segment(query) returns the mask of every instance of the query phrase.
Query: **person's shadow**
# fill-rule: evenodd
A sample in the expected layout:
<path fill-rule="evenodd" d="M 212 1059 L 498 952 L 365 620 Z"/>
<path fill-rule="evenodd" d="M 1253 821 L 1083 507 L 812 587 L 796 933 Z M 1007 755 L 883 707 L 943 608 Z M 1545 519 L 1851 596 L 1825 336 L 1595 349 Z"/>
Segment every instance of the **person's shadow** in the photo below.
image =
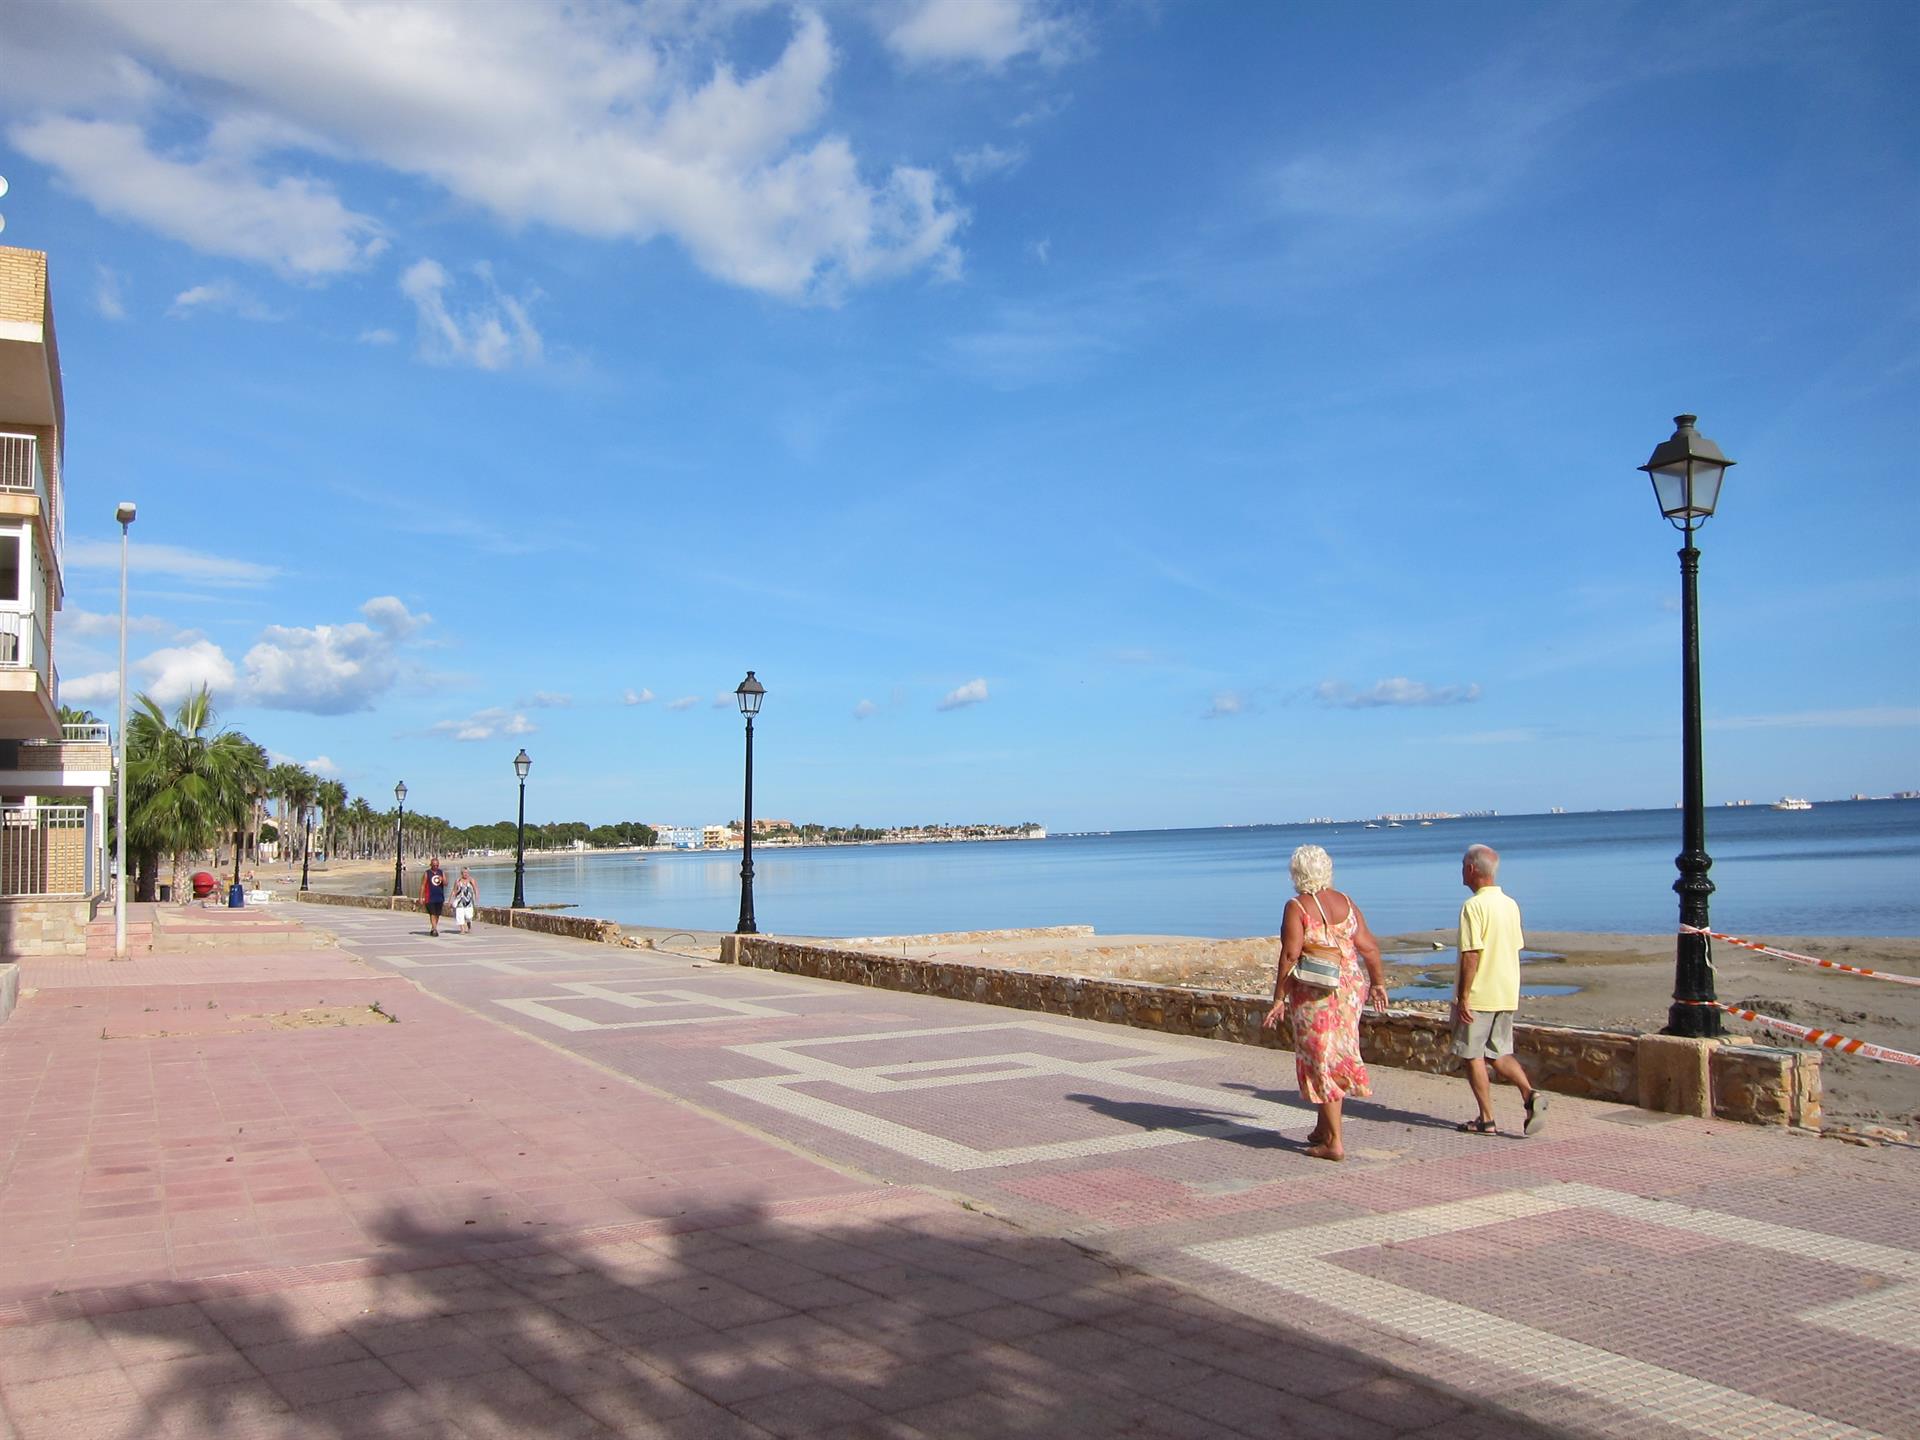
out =
<path fill-rule="evenodd" d="M 1149 1131 L 1175 1131 L 1205 1138 L 1213 1138 L 1259 1150 L 1302 1149 L 1306 1143 L 1276 1131 L 1245 1115 L 1162 1103 L 1122 1101 L 1098 1095 L 1075 1093 L 1064 1097 L 1101 1115 Z M 1304 1124 L 1311 1116 L 1304 1113 L 1301 1118 Z M 1279 1102 L 1298 1108 L 1290 1100 Z"/>
<path fill-rule="evenodd" d="M 1407 1111 L 1365 1099 L 1348 1099 L 1342 1109 L 1346 1116 L 1387 1123 L 1399 1123 L 1414 1127 L 1453 1130 L 1457 1127 L 1452 1121 L 1417 1112 Z M 1277 1104 L 1304 1104 L 1295 1093 L 1263 1089 L 1255 1085 L 1239 1082 L 1222 1082 L 1222 1088 L 1246 1093 L 1254 1098 Z"/>

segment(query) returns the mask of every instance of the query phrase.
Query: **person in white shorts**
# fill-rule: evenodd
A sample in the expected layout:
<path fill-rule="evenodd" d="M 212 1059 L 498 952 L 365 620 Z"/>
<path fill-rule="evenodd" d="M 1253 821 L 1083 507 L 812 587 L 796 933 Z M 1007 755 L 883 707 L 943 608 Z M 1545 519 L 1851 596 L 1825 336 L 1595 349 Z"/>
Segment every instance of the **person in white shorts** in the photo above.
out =
<path fill-rule="evenodd" d="M 1500 856 L 1488 846 L 1474 845 L 1467 850 L 1462 860 L 1462 881 L 1473 893 L 1460 912 L 1458 935 L 1459 963 L 1452 1013 L 1454 1054 L 1465 1062 L 1466 1075 L 1478 1108 L 1478 1116 L 1456 1126 L 1464 1134 L 1495 1135 L 1488 1068 L 1520 1090 L 1525 1108 L 1524 1135 L 1535 1136 L 1543 1126 L 1549 1097 L 1534 1087 L 1513 1053 L 1512 1025 L 1519 998 L 1519 956 L 1524 944 L 1519 907 L 1496 883 Z"/>
<path fill-rule="evenodd" d="M 460 933 L 467 933 L 471 931 L 475 911 L 478 901 L 477 885 L 468 868 L 462 866 L 454 893 L 454 909 L 457 928 Z"/>

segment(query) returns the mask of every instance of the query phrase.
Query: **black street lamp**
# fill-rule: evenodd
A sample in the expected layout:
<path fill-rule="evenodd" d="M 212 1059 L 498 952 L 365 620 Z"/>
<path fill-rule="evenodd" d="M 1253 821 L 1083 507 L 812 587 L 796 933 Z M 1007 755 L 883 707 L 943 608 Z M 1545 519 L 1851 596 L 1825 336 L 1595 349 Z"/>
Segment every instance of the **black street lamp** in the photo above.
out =
<path fill-rule="evenodd" d="M 303 806 L 303 825 L 302 868 L 300 888 L 303 892 L 309 889 L 309 875 L 312 805 L 309 803 Z"/>
<path fill-rule="evenodd" d="M 757 934 L 752 893 L 753 866 L 751 857 L 753 829 L 752 801 L 753 789 L 752 753 L 754 718 L 760 710 L 765 691 L 751 669 L 735 692 L 740 711 L 745 718 L 745 795 L 744 804 L 742 884 L 741 902 L 736 934 Z"/>
<path fill-rule="evenodd" d="M 404 803 L 407 793 L 407 787 L 404 781 L 396 783 L 394 793 L 397 807 L 396 820 L 396 858 L 393 891 L 393 896 L 398 897 L 403 895 L 403 871 L 402 848 Z"/>
<path fill-rule="evenodd" d="M 511 909 L 525 908 L 523 888 L 524 869 L 525 803 L 525 783 L 532 764 L 530 758 L 523 746 L 515 757 L 513 765 L 519 781 L 519 814 L 517 830 L 515 885 Z"/>
<path fill-rule="evenodd" d="M 1715 887 L 1707 875 L 1712 862 L 1706 850 L 1702 742 L 1697 584 L 1699 559 L 1693 532 L 1714 513 L 1724 472 L 1733 465 L 1713 442 L 1695 431 L 1696 415 L 1676 415 L 1674 436 L 1656 447 L 1648 463 L 1639 468 L 1650 476 L 1661 512 L 1685 537 L 1681 551 L 1683 652 L 1683 849 L 1676 859 L 1681 931 L 1677 938 L 1675 989 L 1664 1033 L 1700 1039 L 1722 1034 L 1708 935 L 1709 899 Z"/>

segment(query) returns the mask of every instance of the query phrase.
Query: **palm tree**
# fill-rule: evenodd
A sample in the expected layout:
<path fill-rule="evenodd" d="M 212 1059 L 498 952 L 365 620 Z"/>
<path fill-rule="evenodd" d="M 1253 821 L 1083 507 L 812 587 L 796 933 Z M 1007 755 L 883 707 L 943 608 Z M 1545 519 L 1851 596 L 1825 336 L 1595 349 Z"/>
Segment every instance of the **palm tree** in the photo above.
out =
<path fill-rule="evenodd" d="M 206 686 L 183 700 L 171 720 L 148 694 L 139 695 L 127 729 L 127 848 L 135 882 L 135 900 L 150 901 L 155 898 L 159 858 L 170 855 L 177 876 L 180 857 L 210 848 L 229 830 L 245 825 L 255 792 L 264 784 L 265 756 L 258 746 L 237 731 L 213 731 L 215 712 Z"/>
<path fill-rule="evenodd" d="M 340 828 L 344 818 L 342 812 L 346 805 L 347 793 L 343 783 L 336 781 L 329 780 L 320 782 L 317 788 L 316 797 L 323 814 L 322 849 L 329 859 L 334 855 Z"/>
<path fill-rule="evenodd" d="M 287 808 L 284 813 L 283 832 L 289 823 L 296 824 L 298 828 L 290 833 L 298 835 L 298 849 L 303 862 L 310 840 L 311 811 L 320 785 L 317 778 L 302 767 L 294 766 L 295 774 L 282 792 L 283 800 Z M 286 855 L 291 864 L 292 851 L 290 847 Z"/>
<path fill-rule="evenodd" d="M 301 778 L 305 773 L 300 766 L 289 761 L 271 765 L 266 774 L 264 783 L 266 795 L 273 800 L 282 855 L 290 859 L 293 843 L 291 836 L 294 822 L 291 792 L 299 786 Z"/>

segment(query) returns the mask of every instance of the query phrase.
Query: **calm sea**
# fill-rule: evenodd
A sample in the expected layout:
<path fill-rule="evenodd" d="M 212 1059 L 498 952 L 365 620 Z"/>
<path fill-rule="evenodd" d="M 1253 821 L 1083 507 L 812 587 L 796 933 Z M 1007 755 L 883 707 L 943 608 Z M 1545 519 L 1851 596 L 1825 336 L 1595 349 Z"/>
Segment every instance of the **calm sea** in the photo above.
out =
<path fill-rule="evenodd" d="M 754 858 L 758 927 L 768 933 L 855 935 L 1084 923 L 1106 933 L 1168 933 L 1227 937 L 1275 933 L 1289 893 L 1288 856 L 1301 843 L 1322 843 L 1335 858 L 1336 885 L 1354 895 L 1380 933 L 1449 926 L 1462 899 L 1457 860 L 1468 843 L 1485 842 L 1502 852 L 1502 886 L 1521 902 L 1530 929 L 1659 933 L 1677 921 L 1674 857 L 1680 847 L 1680 814 L 1666 810 L 1461 819 L 1370 830 L 1355 823 L 1122 832 L 1021 842 L 757 849 Z M 1759 807 L 1714 809 L 1708 816 L 1715 928 L 1738 934 L 1920 936 L 1920 801 L 1825 802 L 1804 813 Z M 735 852 L 529 857 L 525 885 L 528 903 L 571 902 L 577 912 L 637 925 L 731 930 L 738 913 L 740 854 Z M 511 859 L 474 865 L 488 903 L 504 903 L 513 891 Z"/>

